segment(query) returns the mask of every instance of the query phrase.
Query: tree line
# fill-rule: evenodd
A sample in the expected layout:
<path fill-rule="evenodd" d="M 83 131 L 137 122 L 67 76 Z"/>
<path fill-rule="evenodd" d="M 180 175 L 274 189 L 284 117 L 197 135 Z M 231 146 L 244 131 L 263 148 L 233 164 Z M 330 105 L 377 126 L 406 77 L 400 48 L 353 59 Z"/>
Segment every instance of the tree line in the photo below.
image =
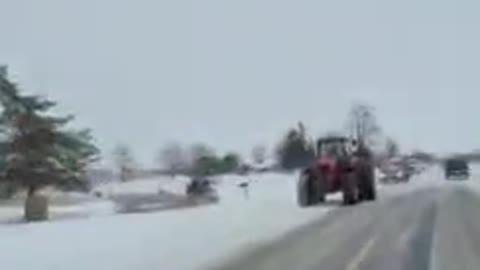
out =
<path fill-rule="evenodd" d="M 261 144 L 254 146 L 251 151 L 249 162 L 245 161 L 240 154 L 233 151 L 220 155 L 215 152 L 213 147 L 200 143 L 184 146 L 177 142 L 168 143 L 158 151 L 155 162 L 160 173 L 167 174 L 174 176 L 179 174 L 193 176 L 207 176 L 230 173 L 245 173 L 256 170 L 281 170 L 285 171 L 298 169 L 307 166 L 315 156 L 315 144 L 317 138 L 308 132 L 306 126 L 300 122 L 295 126 L 287 129 L 280 139 L 271 150 Z M 346 118 L 347 134 L 341 134 L 356 139 L 373 148 L 381 149 L 373 152 L 379 161 L 399 155 L 400 150 L 398 144 L 391 138 L 384 135 L 376 118 L 374 108 L 365 104 L 354 104 Z M 119 146 L 116 151 L 117 167 L 122 179 L 126 180 L 135 167 L 132 152 L 125 146 Z M 327 132 L 325 136 L 339 134 L 336 132 Z"/>

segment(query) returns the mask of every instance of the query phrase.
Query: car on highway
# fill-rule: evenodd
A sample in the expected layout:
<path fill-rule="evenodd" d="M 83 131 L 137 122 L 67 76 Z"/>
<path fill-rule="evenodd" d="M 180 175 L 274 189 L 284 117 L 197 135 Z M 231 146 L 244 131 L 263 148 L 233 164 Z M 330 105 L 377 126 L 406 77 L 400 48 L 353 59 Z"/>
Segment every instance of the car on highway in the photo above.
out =
<path fill-rule="evenodd" d="M 469 178 L 470 174 L 468 162 L 467 160 L 458 158 L 450 158 L 445 161 L 445 178 L 448 180 L 452 179 L 461 180 L 465 180 Z"/>

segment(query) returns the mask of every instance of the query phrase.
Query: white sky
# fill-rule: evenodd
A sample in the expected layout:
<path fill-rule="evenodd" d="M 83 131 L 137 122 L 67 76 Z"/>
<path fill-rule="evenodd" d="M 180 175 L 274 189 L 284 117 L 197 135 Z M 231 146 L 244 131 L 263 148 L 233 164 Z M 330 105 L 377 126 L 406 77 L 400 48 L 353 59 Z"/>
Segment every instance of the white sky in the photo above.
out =
<path fill-rule="evenodd" d="M 480 96 L 480 2 L 472 0 L 405 0 L 401 1 L 367 0 L 318 1 L 310 0 L 204 0 L 200 1 L 120 0 L 0 0 L 1 13 L 0 20 L 0 62 L 8 64 L 17 81 L 28 91 L 44 94 L 60 102 L 60 111 L 76 113 L 78 127 L 90 127 L 107 156 L 117 142 L 129 142 L 142 162 L 150 164 L 156 151 L 163 143 L 173 140 L 187 143 L 201 141 L 214 145 L 219 150 L 233 149 L 247 153 L 255 143 L 275 143 L 283 130 L 302 119 L 314 134 L 342 128 L 349 107 L 353 101 L 366 101 L 377 108 L 378 116 L 385 130 L 408 149 L 417 147 L 440 152 L 480 148 L 479 100 Z"/>

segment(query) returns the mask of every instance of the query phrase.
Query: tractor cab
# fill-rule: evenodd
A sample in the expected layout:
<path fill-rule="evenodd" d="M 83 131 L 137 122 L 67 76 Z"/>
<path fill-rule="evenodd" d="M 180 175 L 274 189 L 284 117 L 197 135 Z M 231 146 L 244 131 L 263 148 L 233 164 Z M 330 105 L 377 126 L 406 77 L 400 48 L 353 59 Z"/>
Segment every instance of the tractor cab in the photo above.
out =
<path fill-rule="evenodd" d="M 349 139 L 345 137 L 329 137 L 325 138 L 320 138 L 317 142 L 315 167 L 320 171 L 324 173 L 329 176 L 329 179 L 333 177 L 336 178 L 341 171 L 351 171 L 352 163 L 352 155 L 354 143 Z"/>
<path fill-rule="evenodd" d="M 317 147 L 316 152 L 317 158 L 331 158 L 329 159 L 335 158 L 344 157 L 350 154 L 352 150 L 352 145 L 351 140 L 345 137 L 329 137 L 327 138 L 322 138 L 317 141 Z"/>

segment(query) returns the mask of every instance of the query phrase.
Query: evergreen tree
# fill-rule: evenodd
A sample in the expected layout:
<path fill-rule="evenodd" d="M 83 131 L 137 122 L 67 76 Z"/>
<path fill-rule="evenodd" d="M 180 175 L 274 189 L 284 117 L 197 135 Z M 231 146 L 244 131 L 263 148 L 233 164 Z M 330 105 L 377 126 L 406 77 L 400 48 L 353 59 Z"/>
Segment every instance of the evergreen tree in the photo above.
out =
<path fill-rule="evenodd" d="M 238 172 L 241 165 L 241 157 L 237 154 L 233 152 L 228 153 L 222 157 L 217 155 L 212 151 L 196 159 L 194 163 L 192 164 L 191 173 L 193 176 L 200 177 L 211 176 L 221 174 Z"/>
<path fill-rule="evenodd" d="M 233 173 L 238 171 L 240 167 L 241 163 L 241 159 L 239 155 L 235 153 L 231 152 L 232 153 L 228 153 L 220 160 L 219 169 L 220 173 Z"/>
<path fill-rule="evenodd" d="M 314 146 L 308 141 L 306 132 L 304 126 L 300 122 L 298 129 L 293 128 L 289 130 L 281 142 L 277 149 L 277 156 L 278 164 L 284 169 L 290 170 L 300 168 L 306 166 L 314 157 Z"/>
<path fill-rule="evenodd" d="M 85 171 L 87 165 L 93 162 L 98 153 L 97 149 L 92 143 L 92 138 L 87 130 L 75 131 L 64 127 L 74 118 L 70 116 L 64 117 L 54 117 L 48 112 L 57 104 L 39 96 L 21 94 L 17 86 L 8 79 L 6 72 L 0 72 L 0 102 L 3 108 L 3 112 L 0 119 L 2 139 L 0 143 L 0 149 L 6 152 L 5 159 L 0 162 L 0 168 L 3 175 L 3 180 L 15 182 L 27 188 L 29 197 L 35 194 L 37 190 L 47 185 L 70 186 L 84 186 L 86 180 Z"/>

